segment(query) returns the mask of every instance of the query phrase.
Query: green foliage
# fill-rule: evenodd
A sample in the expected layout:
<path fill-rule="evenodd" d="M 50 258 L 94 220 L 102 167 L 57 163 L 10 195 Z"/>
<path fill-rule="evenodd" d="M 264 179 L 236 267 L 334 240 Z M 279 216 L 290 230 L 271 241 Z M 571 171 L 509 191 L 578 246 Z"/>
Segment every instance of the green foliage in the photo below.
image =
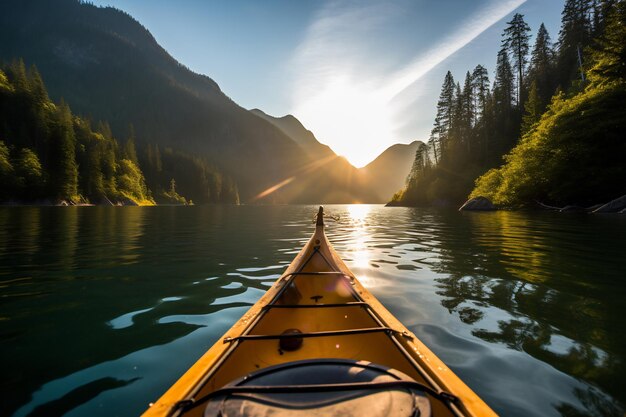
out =
<path fill-rule="evenodd" d="M 530 123 L 535 118 L 538 106 L 532 93 L 526 106 L 527 112 L 526 126 L 528 130 L 519 143 L 505 158 L 505 164 L 499 169 L 490 171 L 478 179 L 471 196 L 484 196 L 490 198 L 494 203 L 509 206 L 519 206 L 535 200 L 547 201 L 556 204 L 593 204 L 606 201 L 626 193 L 626 165 L 623 159 L 626 154 L 626 113 L 623 108 L 626 101 L 626 45 L 626 4 L 622 1 L 603 11 L 607 14 L 604 32 L 594 47 L 588 51 L 592 62 L 589 72 L 591 82 L 584 91 L 569 97 L 561 92 L 553 97 L 552 102 L 537 124 Z M 561 35 L 561 40 L 576 36 L 584 38 L 588 23 L 585 17 L 580 15 L 581 11 L 587 10 L 585 3 L 569 1 L 566 5 L 564 25 Z M 573 26 L 577 18 L 582 28 Z"/>
<path fill-rule="evenodd" d="M 170 181 L 170 185 L 169 190 L 162 192 L 161 196 L 165 201 L 166 203 L 173 204 L 179 204 L 186 205 L 188 204 L 187 200 L 176 192 L 176 182 L 173 177 Z"/>
<path fill-rule="evenodd" d="M 548 110 L 537 124 L 505 158 L 506 163 L 500 168 L 489 172 L 478 179 L 471 196 L 485 196 L 497 204 L 508 206 L 518 206 L 537 200 L 545 200 L 557 204 L 592 204 L 602 202 L 626 193 L 626 166 L 623 159 L 626 154 L 626 142 L 623 138 L 626 131 L 626 115 L 623 107 L 626 100 L 626 85 L 608 87 L 592 87 L 570 99 L 560 95 L 555 97 Z"/>
<path fill-rule="evenodd" d="M 533 80 L 529 92 L 528 98 L 525 104 L 525 113 L 522 119 L 522 124 L 521 131 L 523 135 L 530 130 L 535 123 L 539 121 L 544 109 L 539 94 L 539 90 L 537 86 L 537 82 Z"/>
<path fill-rule="evenodd" d="M 50 138 L 48 144 L 49 164 L 52 192 L 55 197 L 62 199 L 78 200 L 78 167 L 76 163 L 75 154 L 76 143 L 73 126 L 72 115 L 68 105 L 62 102 L 58 107 L 53 119 Z"/>
<path fill-rule="evenodd" d="M 134 162 L 128 159 L 123 159 L 119 161 L 118 179 L 117 184 L 119 194 L 128 199 L 129 199 L 138 204 L 152 203 L 142 172 Z"/>
<path fill-rule="evenodd" d="M 154 191 L 157 202 L 183 204 L 182 199 L 191 199 L 197 203 L 203 204 L 214 203 L 239 204 L 239 193 L 236 183 L 229 177 L 224 175 L 214 166 L 201 158 L 168 148 L 161 152 L 158 146 L 149 145 L 146 149 L 141 163 L 144 168 L 148 185 Z M 171 180 L 175 178 L 173 190 Z"/>
<path fill-rule="evenodd" d="M 14 179 L 14 169 L 10 159 L 9 149 L 4 142 L 0 140 L 0 198 L 6 198 L 11 195 Z"/>
<path fill-rule="evenodd" d="M 566 89 L 572 85 L 572 81 L 581 79 L 582 75 L 582 65 L 584 64 L 585 58 L 583 51 L 585 47 L 590 44 L 592 37 L 591 11 L 592 7 L 591 0 L 566 0 L 562 14 L 562 24 L 559 34 L 557 63 L 559 83 L 562 89 Z"/>
<path fill-rule="evenodd" d="M 22 196 L 29 197 L 29 196 L 39 197 L 44 181 L 44 179 L 42 167 L 38 157 L 31 149 L 23 148 L 19 152 L 15 165 L 15 172 L 19 188 L 22 190 Z"/>
<path fill-rule="evenodd" d="M 135 138 L 134 129 L 131 124 L 129 137 L 124 145 L 123 152 L 123 157 L 131 161 L 135 164 L 138 164 L 138 160 L 137 155 L 135 144 Z"/>
<path fill-rule="evenodd" d="M 607 17 L 607 24 L 605 33 L 600 38 L 598 42 L 597 47 L 591 50 L 591 57 L 592 65 L 589 72 L 589 77 L 593 83 L 600 84 L 626 81 L 626 2 L 622 1 L 615 6 L 612 12 Z"/>
<path fill-rule="evenodd" d="M 9 149 L 3 141 L 0 141 L 0 175 L 10 175 L 13 171 L 13 167 L 10 161 L 9 153 Z"/>
<path fill-rule="evenodd" d="M 129 200 L 139 204 L 154 204 L 138 164 L 132 135 L 125 144 L 123 155 L 118 154 L 119 146 L 106 123 L 99 123 L 97 131 L 92 130 L 90 122 L 72 114 L 68 105 L 62 102 L 57 106 L 49 100 L 46 88 L 37 69 L 32 67 L 27 74 L 22 60 L 14 62 L 0 71 L 0 136 L 6 138 L 6 142 L 0 142 L 0 200 L 18 199 L 25 202 L 44 200 L 67 200 L 75 202 L 90 201 L 97 202 Z"/>
<path fill-rule="evenodd" d="M 13 91 L 13 87 L 10 83 L 4 71 L 0 70 L 0 89 L 4 92 L 11 92 Z"/>
<path fill-rule="evenodd" d="M 502 206 L 520 206 L 539 200 L 556 204 L 595 204 L 626 193 L 626 165 L 623 160 L 626 150 L 626 113 L 624 109 L 626 98 L 626 1 L 604 1 L 593 6 L 591 0 L 566 0 L 557 54 L 553 50 L 545 25 L 540 26 L 531 56 L 526 83 L 517 86 L 527 92 L 523 108 L 513 100 L 514 79 L 507 52 L 522 52 L 517 57 L 513 55 L 520 81 L 527 59 L 526 28 L 519 18 L 520 38 L 515 41 L 514 18 L 503 35 L 505 48 L 498 55 L 493 93 L 483 96 L 478 88 L 482 72 L 478 66 L 472 75 L 474 102 L 479 104 L 485 96 L 484 107 L 475 109 L 473 125 L 463 118 L 467 87 L 461 94 L 457 93 L 453 126 L 448 135 L 442 158 L 424 164 L 423 153 L 430 155 L 436 151 L 433 146 L 417 155 L 405 189 L 395 195 L 394 200 L 400 204 L 435 204 L 442 201 L 458 205 L 465 186 L 468 193 L 472 190 L 472 179 L 484 174 L 476 181 L 470 197 L 483 196 Z M 589 78 L 582 81 L 579 73 L 587 67 Z M 592 36 L 600 36 L 594 42 Z"/>

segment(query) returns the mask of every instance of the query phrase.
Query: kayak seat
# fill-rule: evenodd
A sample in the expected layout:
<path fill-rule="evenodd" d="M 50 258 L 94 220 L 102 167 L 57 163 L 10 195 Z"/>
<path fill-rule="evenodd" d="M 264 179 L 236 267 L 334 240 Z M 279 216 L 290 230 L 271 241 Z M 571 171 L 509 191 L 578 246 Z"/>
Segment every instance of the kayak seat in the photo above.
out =
<path fill-rule="evenodd" d="M 360 417 L 364 416 L 377 417 L 387 416 L 408 417 L 412 416 L 431 417 L 430 403 L 425 391 L 427 388 L 401 372 L 365 361 L 356 361 L 340 359 L 316 359 L 291 362 L 262 369 L 237 380 L 195 401 L 194 407 L 206 402 L 204 417 L 238 417 L 267 416 L 278 417 L 331 416 Z"/>

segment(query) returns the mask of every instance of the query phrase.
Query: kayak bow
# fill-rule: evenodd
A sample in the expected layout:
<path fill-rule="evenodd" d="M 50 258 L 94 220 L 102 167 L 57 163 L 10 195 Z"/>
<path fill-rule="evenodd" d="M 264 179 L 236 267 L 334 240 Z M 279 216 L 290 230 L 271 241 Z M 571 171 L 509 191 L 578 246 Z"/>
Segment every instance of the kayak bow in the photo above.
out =
<path fill-rule="evenodd" d="M 154 404 L 144 413 L 144 417 L 185 416 L 207 416 L 298 415 L 390 415 L 483 416 L 496 416 L 494 412 L 409 330 L 404 326 L 361 284 L 336 253 L 324 233 L 323 210 L 320 206 L 314 234 L 274 285 Z"/>

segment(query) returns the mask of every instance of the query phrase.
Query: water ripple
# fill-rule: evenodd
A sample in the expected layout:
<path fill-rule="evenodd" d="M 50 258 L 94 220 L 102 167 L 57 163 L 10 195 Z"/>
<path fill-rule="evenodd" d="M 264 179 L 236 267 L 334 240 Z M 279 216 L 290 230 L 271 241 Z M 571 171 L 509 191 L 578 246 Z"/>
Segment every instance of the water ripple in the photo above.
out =
<path fill-rule="evenodd" d="M 267 207 L 245 206 L 239 207 L 75 208 L 0 208 L 0 357 L 8 358 L 0 388 L 6 399 L 6 415 L 24 416 L 34 411 L 54 413 L 61 410 L 69 416 L 138 415 L 208 349 L 272 285 L 312 233 L 314 206 Z M 348 266 L 385 305 L 499 413 L 508 416 L 623 415 L 626 380 L 626 336 L 620 316 L 626 293 L 626 218 L 504 212 L 480 213 L 366 206 L 330 206 L 325 209 L 340 220 L 328 222 L 327 235 Z"/>

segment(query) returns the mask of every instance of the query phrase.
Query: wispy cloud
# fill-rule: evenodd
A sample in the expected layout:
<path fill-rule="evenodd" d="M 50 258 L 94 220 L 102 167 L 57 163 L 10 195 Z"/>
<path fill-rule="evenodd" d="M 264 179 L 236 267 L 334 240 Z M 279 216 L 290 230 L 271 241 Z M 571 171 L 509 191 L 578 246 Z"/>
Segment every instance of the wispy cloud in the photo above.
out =
<path fill-rule="evenodd" d="M 416 2 L 402 1 L 394 2 L 330 1 L 318 14 L 308 30 L 304 40 L 297 49 L 291 65 L 294 69 L 293 112 L 325 143 L 357 165 L 363 165 L 387 147 L 402 138 L 394 138 L 394 116 L 390 102 L 434 68 L 526 1 L 522 0 L 491 0 L 456 25 L 456 29 L 442 38 L 434 39 L 430 48 L 422 47 L 420 52 L 410 60 L 398 55 L 392 39 L 385 38 L 388 29 L 398 22 L 409 7 L 415 7 Z"/>
<path fill-rule="evenodd" d="M 470 17 L 462 26 L 425 53 L 419 55 L 401 71 L 391 76 L 389 85 L 385 88 L 386 96 L 390 99 L 396 96 L 439 64 L 475 39 L 486 30 L 523 4 L 527 0 L 503 0 L 492 2 L 485 8 L 477 12 L 475 16 Z"/>

